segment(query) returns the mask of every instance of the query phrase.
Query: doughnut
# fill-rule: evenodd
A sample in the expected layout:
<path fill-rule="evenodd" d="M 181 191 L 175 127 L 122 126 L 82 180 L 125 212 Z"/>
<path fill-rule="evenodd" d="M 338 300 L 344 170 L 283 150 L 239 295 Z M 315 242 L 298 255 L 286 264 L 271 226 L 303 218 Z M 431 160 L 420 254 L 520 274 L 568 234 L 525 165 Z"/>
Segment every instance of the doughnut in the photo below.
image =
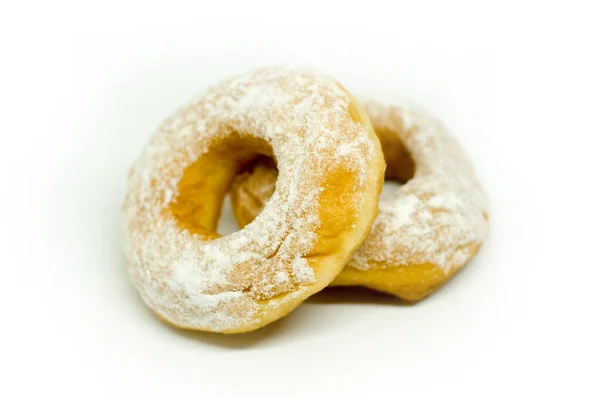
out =
<path fill-rule="evenodd" d="M 488 230 L 488 214 L 486 197 L 474 174 L 472 167 L 459 146 L 439 121 L 417 106 L 403 100 L 388 101 L 366 100 L 364 106 L 381 143 L 387 165 L 385 178 L 401 184 L 382 196 L 379 203 L 379 214 L 368 237 L 331 285 L 359 285 L 395 295 L 406 300 L 415 301 L 424 298 L 443 284 L 478 252 Z M 241 227 L 250 222 L 269 202 L 278 180 L 278 172 L 270 158 L 264 157 L 257 160 L 235 178 L 230 195 L 234 214 Z"/>
<path fill-rule="evenodd" d="M 286 315 L 308 297 L 327 286 L 339 273 L 368 234 L 378 210 L 378 199 L 383 185 L 385 164 L 381 147 L 362 105 L 337 81 L 310 71 L 291 68 L 264 68 L 233 78 L 211 88 L 162 123 L 130 170 L 123 214 L 125 228 L 125 256 L 132 281 L 144 302 L 163 320 L 179 328 L 226 333 L 238 333 L 254 330 Z M 228 236 L 220 236 L 216 231 L 224 199 L 235 176 L 261 155 L 276 159 L 279 176 L 269 201 L 259 215 L 242 229 Z"/>

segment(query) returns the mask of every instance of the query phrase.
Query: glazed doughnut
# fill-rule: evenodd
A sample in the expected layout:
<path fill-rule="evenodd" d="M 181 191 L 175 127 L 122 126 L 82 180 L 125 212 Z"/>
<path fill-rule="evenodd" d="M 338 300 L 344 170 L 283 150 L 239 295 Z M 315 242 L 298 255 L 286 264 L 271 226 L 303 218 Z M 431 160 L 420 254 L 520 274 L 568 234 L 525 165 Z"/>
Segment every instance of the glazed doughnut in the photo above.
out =
<path fill-rule="evenodd" d="M 335 80 L 307 71 L 284 68 L 269 68 L 255 71 L 227 81 L 211 89 L 162 123 L 132 167 L 128 181 L 128 191 L 123 208 L 125 223 L 125 251 L 131 278 L 143 301 L 165 321 L 181 328 L 228 333 L 251 331 L 284 316 L 308 297 L 328 285 L 338 274 L 367 235 L 376 216 L 378 198 L 383 183 L 385 166 L 379 142 L 361 105 Z M 279 177 L 271 198 L 260 215 L 243 229 L 228 236 L 219 236 L 216 231 L 223 201 L 235 176 L 259 155 L 272 156 L 277 162 Z"/>
<path fill-rule="evenodd" d="M 360 285 L 396 295 L 407 300 L 419 300 L 437 289 L 477 253 L 487 233 L 488 219 L 486 198 L 469 162 L 456 142 L 440 122 L 419 108 L 405 101 L 387 102 L 368 100 L 364 105 L 382 145 L 387 166 L 386 179 L 405 183 L 387 195 L 382 195 L 379 205 L 379 214 L 368 237 L 332 285 Z M 237 176 L 232 187 L 231 197 L 234 214 L 242 227 L 251 221 L 268 201 L 277 180 L 277 170 L 269 158 L 258 160 L 246 171 Z"/>

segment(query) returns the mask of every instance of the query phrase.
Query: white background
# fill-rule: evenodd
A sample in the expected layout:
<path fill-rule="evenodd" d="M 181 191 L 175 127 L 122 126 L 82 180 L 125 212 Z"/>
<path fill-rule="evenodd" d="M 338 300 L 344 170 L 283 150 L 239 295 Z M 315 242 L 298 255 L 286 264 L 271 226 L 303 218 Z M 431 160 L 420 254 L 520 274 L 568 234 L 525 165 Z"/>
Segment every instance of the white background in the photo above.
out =
<path fill-rule="evenodd" d="M 227 1 L 154 4 L 150 2 L 53 2 L 3 7 L 0 18 L 2 29 L 0 164 L 2 171 L 0 214 L 1 276 L 0 396 L 155 396 L 233 397 L 388 396 L 537 396 L 551 392 L 576 396 L 598 396 L 600 258 L 599 253 L 599 99 L 598 24 L 592 2 L 517 2 L 391 2 Z M 122 254 L 120 208 L 125 191 L 125 172 L 159 122 L 194 95 L 223 78 L 272 63 L 313 67 L 336 77 L 357 94 L 370 90 L 396 91 L 421 103 L 444 120 L 469 154 L 491 199 L 491 233 L 479 256 L 434 296 L 412 307 L 387 297 L 356 291 L 337 291 L 316 295 L 283 320 L 249 335 L 227 336 L 177 331 L 160 322 L 139 300 L 128 279 Z M 231 230 L 231 216 L 226 212 L 223 228 Z"/>

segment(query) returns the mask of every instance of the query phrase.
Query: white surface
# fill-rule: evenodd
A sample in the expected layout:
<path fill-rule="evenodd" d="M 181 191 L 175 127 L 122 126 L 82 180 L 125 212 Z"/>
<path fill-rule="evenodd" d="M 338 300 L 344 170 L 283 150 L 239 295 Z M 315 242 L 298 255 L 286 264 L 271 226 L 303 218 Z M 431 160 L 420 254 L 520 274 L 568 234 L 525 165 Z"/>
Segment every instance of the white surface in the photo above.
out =
<path fill-rule="evenodd" d="M 190 3 L 187 8 L 170 3 L 169 8 L 106 2 L 94 8 L 62 3 L 5 15 L 8 56 L 2 66 L 4 123 L 1 132 L 2 199 L 2 281 L 1 396 L 45 396 L 58 391 L 64 396 L 308 397 L 313 396 L 481 396 L 565 393 L 576 397 L 597 395 L 600 258 L 597 247 L 599 218 L 598 175 L 598 66 L 596 12 L 570 1 L 569 8 L 539 8 L 520 2 L 518 8 L 502 2 L 502 8 L 459 2 L 398 4 L 396 11 L 375 0 L 357 9 L 346 3 L 343 18 L 338 7 L 322 1 L 317 8 L 309 2 L 260 4 Z M 121 249 L 120 214 L 127 168 L 159 122 L 176 108 L 211 83 L 253 67 L 286 62 L 316 68 L 338 77 L 351 91 L 398 90 L 443 118 L 469 153 L 491 199 L 491 233 L 478 258 L 433 297 L 411 307 L 391 299 L 357 292 L 326 293 L 310 300 L 284 320 L 250 335 L 226 336 L 176 331 L 162 323 L 141 303 L 128 280 Z"/>

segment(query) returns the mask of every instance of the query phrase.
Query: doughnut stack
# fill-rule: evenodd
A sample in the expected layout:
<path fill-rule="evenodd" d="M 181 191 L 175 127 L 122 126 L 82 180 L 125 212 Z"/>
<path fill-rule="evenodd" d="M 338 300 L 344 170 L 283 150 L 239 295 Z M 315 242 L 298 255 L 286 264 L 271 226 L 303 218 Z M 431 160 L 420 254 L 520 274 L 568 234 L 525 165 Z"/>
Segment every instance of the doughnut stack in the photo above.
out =
<path fill-rule="evenodd" d="M 225 333 L 239 333 L 255 330 L 288 314 L 310 296 L 331 285 L 359 285 L 412 301 L 423 299 L 445 283 L 477 253 L 488 231 L 487 199 L 466 156 L 441 122 L 419 107 L 402 99 L 356 98 L 335 79 L 309 70 L 293 68 L 263 68 L 230 79 L 210 88 L 166 119 L 158 128 L 130 169 L 123 211 L 125 231 L 125 253 L 131 280 L 145 303 L 163 320 L 179 328 Z M 228 194 L 241 230 L 222 237 L 216 231 L 223 203 Z M 382 195 L 384 180 L 395 186 Z"/>

